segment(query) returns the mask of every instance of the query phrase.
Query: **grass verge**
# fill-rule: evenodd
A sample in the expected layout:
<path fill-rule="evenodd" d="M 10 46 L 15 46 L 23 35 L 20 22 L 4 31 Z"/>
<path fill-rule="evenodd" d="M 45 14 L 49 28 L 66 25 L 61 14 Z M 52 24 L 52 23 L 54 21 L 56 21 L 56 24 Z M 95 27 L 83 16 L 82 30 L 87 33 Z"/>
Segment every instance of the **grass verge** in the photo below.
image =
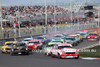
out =
<path fill-rule="evenodd" d="M 0 51 L 1 49 L 2 45 L 1 47 L 0 45 Z"/>
<path fill-rule="evenodd" d="M 85 57 L 91 57 L 96 58 L 100 58 L 100 45 L 98 46 L 96 46 L 92 48 L 81 50 L 80 50 L 79 54 L 80 52 L 80 56 Z"/>

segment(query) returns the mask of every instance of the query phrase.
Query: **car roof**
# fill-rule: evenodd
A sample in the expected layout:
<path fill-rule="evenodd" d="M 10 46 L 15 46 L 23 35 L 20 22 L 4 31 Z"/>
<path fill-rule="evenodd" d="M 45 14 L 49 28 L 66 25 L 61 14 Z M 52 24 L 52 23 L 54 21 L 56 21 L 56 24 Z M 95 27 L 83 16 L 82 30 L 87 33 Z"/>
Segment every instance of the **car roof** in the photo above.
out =
<path fill-rule="evenodd" d="M 78 32 L 81 33 L 88 33 L 86 32 Z"/>
<path fill-rule="evenodd" d="M 50 35 L 41 35 L 47 37 Z"/>
<path fill-rule="evenodd" d="M 92 33 L 88 33 L 91 34 L 98 34 L 94 32 Z"/>
<path fill-rule="evenodd" d="M 37 42 L 42 40 L 29 40 L 31 41 L 27 41 L 30 42 Z"/>
<path fill-rule="evenodd" d="M 45 37 L 47 36 L 38 36 L 35 38 L 40 37 L 46 38 Z"/>
<path fill-rule="evenodd" d="M 60 42 L 49 42 L 48 45 L 55 44 L 60 44 Z"/>
<path fill-rule="evenodd" d="M 63 34 L 57 34 L 54 36 L 63 36 Z"/>
<path fill-rule="evenodd" d="M 64 37 L 67 38 L 76 38 L 74 37 Z"/>
<path fill-rule="evenodd" d="M 77 36 L 77 34 L 73 35 L 69 35 L 69 37 L 73 36 Z"/>
<path fill-rule="evenodd" d="M 17 44 L 26 44 L 22 42 L 16 42 L 18 43 L 14 43 Z"/>
<path fill-rule="evenodd" d="M 17 41 L 6 41 L 8 42 L 4 42 L 7 43 L 17 43 Z"/>
<path fill-rule="evenodd" d="M 32 38 L 24 38 L 24 40 L 30 39 L 34 39 Z"/>

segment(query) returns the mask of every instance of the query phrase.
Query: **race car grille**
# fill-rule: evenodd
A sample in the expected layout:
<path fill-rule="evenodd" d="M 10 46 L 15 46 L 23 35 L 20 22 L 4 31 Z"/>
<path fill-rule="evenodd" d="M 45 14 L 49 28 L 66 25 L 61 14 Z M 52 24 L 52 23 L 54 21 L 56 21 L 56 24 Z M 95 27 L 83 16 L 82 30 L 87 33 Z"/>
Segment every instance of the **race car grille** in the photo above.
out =
<path fill-rule="evenodd" d="M 28 47 L 30 49 L 34 47 Z"/>
<path fill-rule="evenodd" d="M 64 54 L 75 54 L 75 52 L 67 52 Z"/>
<path fill-rule="evenodd" d="M 90 39 L 95 39 L 95 37 L 90 37 Z"/>

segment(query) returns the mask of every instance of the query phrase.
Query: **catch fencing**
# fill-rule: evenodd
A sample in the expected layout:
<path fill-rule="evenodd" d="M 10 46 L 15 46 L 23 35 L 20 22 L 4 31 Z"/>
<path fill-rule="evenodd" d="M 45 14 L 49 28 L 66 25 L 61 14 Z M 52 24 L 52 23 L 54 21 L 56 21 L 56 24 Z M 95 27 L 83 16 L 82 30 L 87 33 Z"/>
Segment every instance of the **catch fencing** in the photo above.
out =
<path fill-rule="evenodd" d="M 96 28 L 97 26 L 97 24 L 95 23 L 91 23 L 87 24 L 77 24 L 71 25 L 73 24 L 69 25 L 65 25 L 67 24 L 61 25 L 45 26 L 44 28 L 44 26 L 40 26 L 28 28 L 12 29 L 4 29 L 0 30 L 0 39 L 4 39 L 15 38 L 15 39 L 19 37 L 23 37 L 32 36 L 44 34 L 50 34 L 48 35 L 55 33 L 63 32 L 76 30 L 87 29 L 92 28 Z"/>

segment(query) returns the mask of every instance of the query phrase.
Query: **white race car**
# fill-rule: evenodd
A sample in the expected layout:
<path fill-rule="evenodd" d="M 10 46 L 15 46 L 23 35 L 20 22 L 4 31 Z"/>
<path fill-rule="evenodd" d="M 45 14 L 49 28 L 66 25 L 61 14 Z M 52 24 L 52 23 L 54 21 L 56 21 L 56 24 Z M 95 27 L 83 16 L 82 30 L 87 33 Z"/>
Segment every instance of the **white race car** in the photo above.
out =
<path fill-rule="evenodd" d="M 68 44 L 55 44 L 51 49 L 51 57 L 55 57 L 55 56 L 59 58 L 59 59 L 64 58 L 73 58 L 78 59 L 79 57 L 79 51 L 76 49 L 72 48 L 72 45 Z"/>
<path fill-rule="evenodd" d="M 26 43 L 26 45 L 28 41 L 33 40 L 35 39 L 32 38 L 24 38 L 22 41 L 22 43 Z"/>

